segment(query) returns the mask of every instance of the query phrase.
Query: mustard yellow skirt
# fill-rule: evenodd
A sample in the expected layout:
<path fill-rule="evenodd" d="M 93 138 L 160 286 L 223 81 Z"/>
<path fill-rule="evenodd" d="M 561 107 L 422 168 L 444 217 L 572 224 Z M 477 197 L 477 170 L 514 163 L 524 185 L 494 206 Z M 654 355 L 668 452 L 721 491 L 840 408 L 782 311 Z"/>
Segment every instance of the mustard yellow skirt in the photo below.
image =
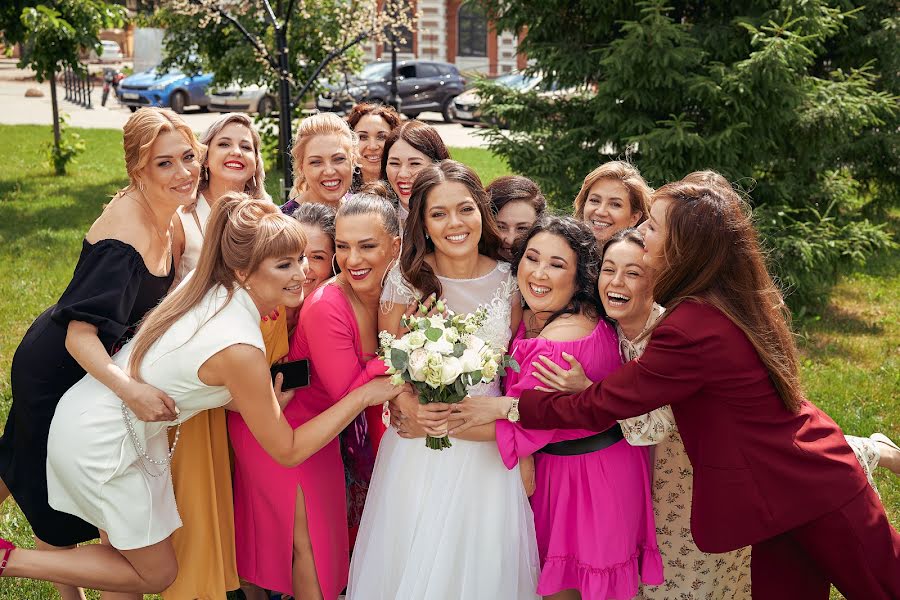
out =
<path fill-rule="evenodd" d="M 162 595 L 165 600 L 222 600 L 228 591 L 240 588 L 235 555 L 231 456 L 227 433 L 226 412 L 224 408 L 202 411 L 182 425 L 177 450 L 172 459 L 171 472 L 177 505 L 183 524 L 172 536 L 174 548 L 179 567 L 178 575 L 174 583 Z M 278 319 L 265 319 L 260 323 L 270 365 L 288 353 L 288 336 L 286 315 L 283 307 L 279 307 Z"/>

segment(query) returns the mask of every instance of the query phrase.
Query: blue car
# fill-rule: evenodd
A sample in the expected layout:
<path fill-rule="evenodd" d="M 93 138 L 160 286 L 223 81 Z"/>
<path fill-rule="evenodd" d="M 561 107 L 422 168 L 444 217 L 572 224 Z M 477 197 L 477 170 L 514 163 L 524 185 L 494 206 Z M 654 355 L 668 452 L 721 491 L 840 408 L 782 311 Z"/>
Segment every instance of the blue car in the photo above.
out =
<path fill-rule="evenodd" d="M 121 81 L 118 88 L 118 98 L 121 103 L 127 105 L 132 112 L 143 106 L 168 107 L 177 113 L 183 113 L 186 106 L 194 105 L 205 109 L 209 103 L 207 89 L 213 78 L 212 74 L 199 74 L 195 76 L 188 76 L 179 72 L 162 73 L 152 69 L 145 72 L 132 75 Z"/>

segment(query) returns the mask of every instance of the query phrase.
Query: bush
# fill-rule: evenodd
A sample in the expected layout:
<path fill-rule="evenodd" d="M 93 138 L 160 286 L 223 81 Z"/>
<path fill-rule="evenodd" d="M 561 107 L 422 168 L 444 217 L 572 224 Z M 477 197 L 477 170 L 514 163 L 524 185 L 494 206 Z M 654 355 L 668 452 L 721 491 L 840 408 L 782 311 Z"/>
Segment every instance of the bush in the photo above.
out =
<path fill-rule="evenodd" d="M 845 0 L 838 9 L 821 0 L 774 0 L 766 3 L 743 1 L 613 3 L 602 0 L 548 0 L 538 3 L 521 0 L 483 0 L 503 28 L 526 31 L 521 48 L 534 62 L 532 69 L 566 86 L 592 91 L 551 99 L 534 93 L 522 94 L 480 83 L 487 119 L 510 124 L 508 133 L 494 128 L 485 133 L 492 150 L 506 159 L 512 169 L 535 178 L 558 208 L 569 206 L 585 175 L 603 161 L 626 158 L 637 165 L 652 186 L 677 179 L 694 170 L 715 169 L 740 186 L 754 185 L 752 200 L 758 210 L 761 230 L 774 260 L 774 269 L 790 290 L 789 301 L 797 314 L 818 310 L 837 272 L 850 260 L 861 262 L 873 252 L 892 244 L 889 235 L 863 218 L 896 203 L 900 183 L 900 124 L 897 109 L 899 46 L 891 41 L 900 23 L 893 2 L 874 0 L 863 5 Z"/>

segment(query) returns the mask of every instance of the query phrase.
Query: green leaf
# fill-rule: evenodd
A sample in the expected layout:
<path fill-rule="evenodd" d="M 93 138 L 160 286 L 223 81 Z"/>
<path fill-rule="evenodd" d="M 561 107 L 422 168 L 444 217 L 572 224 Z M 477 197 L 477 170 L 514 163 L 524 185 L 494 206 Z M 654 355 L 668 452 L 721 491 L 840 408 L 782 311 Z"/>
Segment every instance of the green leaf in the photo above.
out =
<path fill-rule="evenodd" d="M 408 364 L 408 355 L 405 351 L 395 348 L 391 348 L 391 353 L 390 357 L 392 366 L 398 371 L 406 371 Z"/>
<path fill-rule="evenodd" d="M 436 342 L 442 337 L 443 333 L 441 329 L 429 327 L 424 334 L 429 341 Z"/>
<path fill-rule="evenodd" d="M 454 349 L 452 355 L 457 358 L 462 356 L 466 348 L 465 344 L 458 342 L 454 345 Z"/>

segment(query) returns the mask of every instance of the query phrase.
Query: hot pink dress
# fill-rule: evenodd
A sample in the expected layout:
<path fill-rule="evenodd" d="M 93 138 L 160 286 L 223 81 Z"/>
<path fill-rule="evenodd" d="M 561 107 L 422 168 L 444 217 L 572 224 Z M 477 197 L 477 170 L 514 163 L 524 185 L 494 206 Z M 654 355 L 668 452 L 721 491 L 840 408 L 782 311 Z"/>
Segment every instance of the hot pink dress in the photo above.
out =
<path fill-rule="evenodd" d="M 531 498 L 541 569 L 537 592 L 545 596 L 567 589 L 579 590 L 583 600 L 628 599 L 637 595 L 639 583 L 658 584 L 663 582 L 663 568 L 656 540 L 651 494 L 651 472 L 647 448 L 630 446 L 625 439 L 593 453 L 570 456 L 550 455 L 538 451 L 550 443 L 586 437 L 597 433 L 589 430 L 528 430 L 507 421 L 498 421 L 496 427 L 497 444 L 507 468 L 514 468 L 519 458 L 535 454 L 536 490 Z M 590 335 L 573 341 L 553 341 L 542 338 L 526 338 L 524 323 L 519 329 L 510 347 L 511 352 L 522 367 L 521 373 L 507 372 L 506 395 L 517 396 L 524 390 L 543 385 L 534 377 L 532 363 L 542 354 L 567 369 L 569 364 L 561 357 L 563 352 L 573 355 L 583 366 L 588 377 L 598 382 L 621 365 L 616 332 L 602 319 Z"/>
<path fill-rule="evenodd" d="M 261 587 L 287 594 L 292 593 L 292 568 L 293 528 L 297 487 L 303 490 L 316 569 L 325 600 L 335 600 L 347 583 L 349 562 L 345 474 L 337 437 L 296 468 L 284 468 L 274 461 L 256 441 L 239 414 L 230 413 L 228 426 L 235 457 L 234 496 L 237 564 L 240 577 Z M 349 302 L 336 284 L 327 284 L 317 289 L 304 303 L 288 356 L 289 360 L 310 359 L 310 385 L 299 390 L 283 412 L 294 429 L 326 410 L 348 393 L 384 371 L 382 361 L 368 361 L 362 350 L 356 317 Z"/>

